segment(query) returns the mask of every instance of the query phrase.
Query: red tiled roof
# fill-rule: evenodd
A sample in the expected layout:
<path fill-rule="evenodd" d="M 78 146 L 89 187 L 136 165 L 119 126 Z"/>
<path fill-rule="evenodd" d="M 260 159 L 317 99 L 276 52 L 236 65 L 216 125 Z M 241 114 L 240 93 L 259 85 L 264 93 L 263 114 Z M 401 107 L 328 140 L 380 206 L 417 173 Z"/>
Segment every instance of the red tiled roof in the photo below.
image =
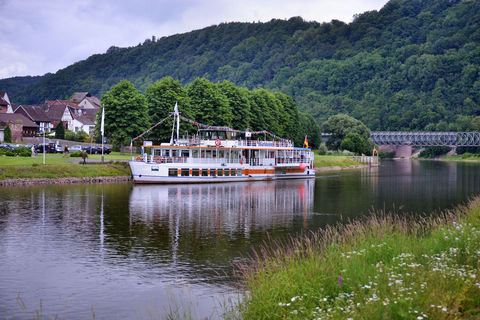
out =
<path fill-rule="evenodd" d="M 39 126 L 23 115 L 18 113 L 12 113 L 8 114 L 6 113 L 0 113 L 0 122 L 5 123 L 9 123 L 10 121 L 15 123 L 19 120 L 21 120 L 24 127 L 39 127 Z"/>

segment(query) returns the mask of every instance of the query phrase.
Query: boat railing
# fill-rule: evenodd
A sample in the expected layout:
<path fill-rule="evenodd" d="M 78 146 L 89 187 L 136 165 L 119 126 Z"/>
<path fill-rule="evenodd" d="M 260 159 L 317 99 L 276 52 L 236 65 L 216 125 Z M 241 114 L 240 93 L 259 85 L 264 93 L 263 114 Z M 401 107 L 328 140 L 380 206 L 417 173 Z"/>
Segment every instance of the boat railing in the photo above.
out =
<path fill-rule="evenodd" d="M 221 164 L 232 163 L 236 164 L 241 163 L 240 159 L 220 158 L 202 158 L 180 157 L 165 157 L 157 156 L 155 157 L 151 155 L 147 158 L 143 158 L 142 161 L 150 163 L 166 164 L 173 163 L 181 163 L 204 164 Z"/>
<path fill-rule="evenodd" d="M 253 146 L 264 147 L 293 147 L 293 143 L 286 141 L 272 141 L 252 140 L 238 140 L 238 146 L 241 147 Z"/>

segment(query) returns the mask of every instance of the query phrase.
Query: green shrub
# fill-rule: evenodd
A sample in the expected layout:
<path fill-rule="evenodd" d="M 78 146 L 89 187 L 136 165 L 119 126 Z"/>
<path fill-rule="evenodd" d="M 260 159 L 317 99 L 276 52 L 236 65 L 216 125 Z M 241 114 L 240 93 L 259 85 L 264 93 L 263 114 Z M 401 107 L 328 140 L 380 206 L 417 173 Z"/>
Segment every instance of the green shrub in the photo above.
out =
<path fill-rule="evenodd" d="M 321 155 L 326 155 L 328 151 L 327 147 L 323 144 L 321 144 L 318 149 L 318 154 Z"/>
<path fill-rule="evenodd" d="M 384 159 L 390 159 L 395 157 L 396 153 L 395 151 L 382 151 L 378 153 L 379 158 Z"/>
<path fill-rule="evenodd" d="M 13 142 L 12 141 L 11 132 L 10 126 L 9 128 L 8 124 L 4 130 L 4 142 L 9 143 Z"/>
<path fill-rule="evenodd" d="M 83 152 L 81 151 L 76 151 L 72 152 L 69 154 L 71 158 L 72 157 L 82 157 Z"/>
<path fill-rule="evenodd" d="M 451 148 L 449 147 L 445 147 L 436 146 L 432 147 L 426 147 L 419 155 L 420 158 L 433 158 L 437 157 L 441 155 L 444 155 L 449 152 Z"/>

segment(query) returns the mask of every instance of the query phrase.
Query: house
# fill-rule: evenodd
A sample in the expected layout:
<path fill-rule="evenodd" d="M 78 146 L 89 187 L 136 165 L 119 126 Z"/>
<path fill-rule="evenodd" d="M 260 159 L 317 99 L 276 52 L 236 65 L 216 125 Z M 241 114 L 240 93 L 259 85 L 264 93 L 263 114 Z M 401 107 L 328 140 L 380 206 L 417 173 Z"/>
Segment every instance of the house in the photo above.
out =
<path fill-rule="evenodd" d="M 13 108 L 6 91 L 0 91 L 0 113 L 13 113 Z"/>
<path fill-rule="evenodd" d="M 87 110 L 84 108 L 71 101 L 61 100 L 56 100 L 54 101 L 46 101 L 44 108 L 46 114 L 52 121 L 55 127 L 61 121 L 63 122 L 65 129 L 75 132 L 83 131 L 89 134 L 94 131 L 95 125 L 95 121 L 91 119 L 88 116 Z"/>
<path fill-rule="evenodd" d="M 96 123 L 96 118 L 97 114 L 101 107 L 101 102 L 97 97 L 91 96 L 91 94 L 87 92 L 77 92 L 71 97 L 70 101 L 77 104 L 81 108 L 84 115 L 92 121 Z"/>
<path fill-rule="evenodd" d="M 38 125 L 37 133 L 49 132 L 53 130 L 54 126 L 51 120 L 45 112 L 43 105 L 20 105 L 15 109 L 14 114 L 22 114 L 26 117 L 33 122 Z"/>
<path fill-rule="evenodd" d="M 12 142 L 22 142 L 24 137 L 31 137 L 35 136 L 38 130 L 39 126 L 35 123 L 26 117 L 22 114 L 18 113 L 0 113 L 0 129 L 5 129 L 7 125 L 9 126 L 12 134 Z M 3 142 L 3 136 L 2 139 Z"/>

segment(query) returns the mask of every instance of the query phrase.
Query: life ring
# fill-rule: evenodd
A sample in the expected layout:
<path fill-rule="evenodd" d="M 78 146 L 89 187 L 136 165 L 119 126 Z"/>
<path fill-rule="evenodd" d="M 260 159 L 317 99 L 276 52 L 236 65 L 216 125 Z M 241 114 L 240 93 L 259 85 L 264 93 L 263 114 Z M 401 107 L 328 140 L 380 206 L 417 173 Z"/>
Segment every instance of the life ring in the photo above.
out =
<path fill-rule="evenodd" d="M 215 145 L 218 146 L 222 145 L 221 144 L 221 143 L 220 139 L 216 139 L 215 141 Z"/>
<path fill-rule="evenodd" d="M 157 163 L 161 163 L 162 161 L 162 157 L 161 156 L 157 156 L 155 159 L 156 164 Z"/>
<path fill-rule="evenodd" d="M 143 158 L 141 156 L 137 156 L 136 159 L 136 161 L 143 161 Z"/>
<path fill-rule="evenodd" d="M 241 159 L 240 157 L 240 164 L 243 164 L 244 162 L 243 156 Z"/>

